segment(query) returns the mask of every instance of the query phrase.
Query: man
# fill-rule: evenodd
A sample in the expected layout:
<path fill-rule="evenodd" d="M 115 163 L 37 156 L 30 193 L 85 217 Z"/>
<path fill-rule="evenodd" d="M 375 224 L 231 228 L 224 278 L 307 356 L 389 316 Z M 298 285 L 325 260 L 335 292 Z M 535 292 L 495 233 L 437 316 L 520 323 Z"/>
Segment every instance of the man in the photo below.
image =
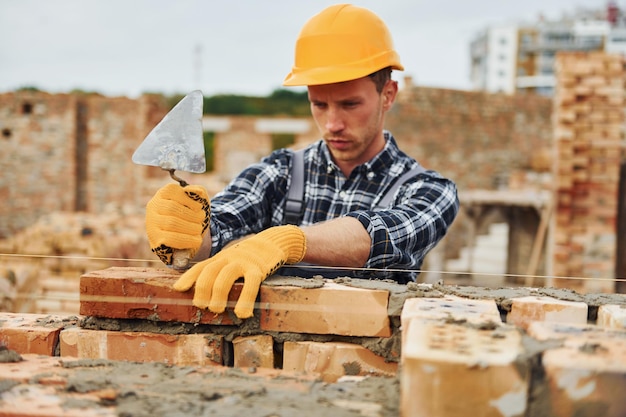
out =
<path fill-rule="evenodd" d="M 183 292 L 195 285 L 193 305 L 219 313 L 224 312 L 229 291 L 236 280 L 243 277 L 244 285 L 234 313 L 240 318 L 250 317 L 262 281 L 283 266 L 303 262 L 316 265 L 356 268 L 356 276 L 396 279 L 399 283 L 413 280 L 427 252 L 441 240 L 456 216 L 459 205 L 455 184 L 435 172 L 422 169 L 416 161 L 400 151 L 391 133 L 384 130 L 384 120 L 397 95 L 398 83 L 390 78 L 392 70 L 403 70 L 385 23 L 369 10 L 349 5 L 336 5 L 327 8 L 309 20 L 302 29 L 296 44 L 294 66 L 284 81 L 285 86 L 307 86 L 312 115 L 324 138 L 307 147 L 304 153 L 304 212 L 299 225 L 285 225 L 285 203 L 288 190 L 294 181 L 292 173 L 294 153 L 285 149 L 279 150 L 246 169 L 210 202 L 203 187 L 170 184 L 162 188 L 147 205 L 146 226 L 151 247 L 167 265 L 172 262 L 172 248 L 190 249 L 198 263 L 183 274 L 173 287 Z M 414 169 L 416 173 L 398 189 L 387 207 L 375 208 L 378 201 L 403 174 Z M 227 247 L 229 243 L 248 235 L 254 235 Z"/>

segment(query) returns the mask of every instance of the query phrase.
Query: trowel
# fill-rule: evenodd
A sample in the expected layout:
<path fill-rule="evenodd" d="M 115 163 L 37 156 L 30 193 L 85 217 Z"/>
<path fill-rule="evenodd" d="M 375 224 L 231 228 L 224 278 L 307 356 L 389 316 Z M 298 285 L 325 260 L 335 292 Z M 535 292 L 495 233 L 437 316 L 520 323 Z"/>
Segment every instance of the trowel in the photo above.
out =
<path fill-rule="evenodd" d="M 182 187 L 186 187 L 188 183 L 174 174 L 176 170 L 193 173 L 204 173 L 206 169 L 206 164 L 202 125 L 203 107 L 203 93 L 199 90 L 194 90 L 179 101 L 150 132 L 133 154 L 132 160 L 135 164 L 159 167 L 169 172 L 172 179 L 178 182 Z M 177 270 L 183 270 L 188 269 L 191 255 L 188 249 L 173 249 L 173 268 Z"/>

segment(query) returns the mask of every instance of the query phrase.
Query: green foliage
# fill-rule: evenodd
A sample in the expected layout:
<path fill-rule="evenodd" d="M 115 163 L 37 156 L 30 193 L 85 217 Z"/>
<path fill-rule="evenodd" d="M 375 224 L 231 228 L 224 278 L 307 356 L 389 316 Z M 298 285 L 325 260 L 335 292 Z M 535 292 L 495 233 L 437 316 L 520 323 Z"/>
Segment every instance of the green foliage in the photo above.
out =
<path fill-rule="evenodd" d="M 285 148 L 294 143 L 295 143 L 295 135 L 286 133 L 271 133 L 272 147 L 273 150 Z"/>
<path fill-rule="evenodd" d="M 206 97 L 204 97 L 203 108 L 204 115 L 240 115 L 263 116 L 280 116 L 305 117 L 310 116 L 310 110 L 307 91 L 296 91 L 285 89 L 276 89 L 270 95 L 265 97 L 228 94 L 222 94 Z M 170 109 L 175 106 L 184 96 L 184 94 L 175 94 L 165 98 Z"/>
<path fill-rule="evenodd" d="M 36 92 L 43 91 L 38 88 L 39 87 L 33 86 L 23 86 L 19 88 L 18 87 L 17 91 L 25 91 Z"/>
<path fill-rule="evenodd" d="M 70 94 L 74 95 L 87 96 L 94 96 L 92 95 L 102 96 L 102 94 L 96 91 L 92 91 L 79 89 L 72 89 L 70 92 Z"/>
<path fill-rule="evenodd" d="M 203 136 L 205 153 L 206 165 L 206 172 L 210 172 L 214 170 L 214 144 L 215 132 L 204 131 Z"/>
<path fill-rule="evenodd" d="M 275 115 L 296 116 L 310 116 L 307 92 L 295 92 L 283 89 L 277 89 L 270 95 L 266 97 L 261 97 L 229 94 L 212 96 L 204 98 L 204 114 L 219 115 L 242 115 L 265 116 Z"/>

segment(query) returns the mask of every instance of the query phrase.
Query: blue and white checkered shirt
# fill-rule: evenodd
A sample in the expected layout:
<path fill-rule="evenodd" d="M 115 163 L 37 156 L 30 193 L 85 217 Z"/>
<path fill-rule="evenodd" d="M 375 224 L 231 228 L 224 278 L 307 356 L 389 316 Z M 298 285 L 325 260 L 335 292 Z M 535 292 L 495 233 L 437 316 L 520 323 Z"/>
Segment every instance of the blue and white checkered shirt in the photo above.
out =
<path fill-rule="evenodd" d="M 442 239 L 458 212 L 459 204 L 455 183 L 430 170 L 417 174 L 398 189 L 389 208 L 373 210 L 378 201 L 402 174 L 419 164 L 399 149 L 392 135 L 385 130 L 386 144 L 384 150 L 371 160 L 355 168 L 347 179 L 332 159 L 326 144 L 321 140 L 308 146 L 304 153 L 305 176 L 304 216 L 301 225 L 305 226 L 348 215 L 359 220 L 370 235 L 372 244 L 369 258 L 363 270 L 353 271 L 352 276 L 391 279 L 404 283 L 414 280 L 426 254 Z M 245 169 L 221 192 L 211 200 L 212 256 L 231 241 L 250 234 L 259 232 L 269 227 L 284 224 L 284 210 L 288 189 L 291 183 L 291 168 L 294 153 L 282 148 Z M 340 276 L 351 275 L 343 271 Z M 381 269 L 391 269 L 396 271 L 381 271 Z M 327 272 L 315 273 L 328 276 Z"/>

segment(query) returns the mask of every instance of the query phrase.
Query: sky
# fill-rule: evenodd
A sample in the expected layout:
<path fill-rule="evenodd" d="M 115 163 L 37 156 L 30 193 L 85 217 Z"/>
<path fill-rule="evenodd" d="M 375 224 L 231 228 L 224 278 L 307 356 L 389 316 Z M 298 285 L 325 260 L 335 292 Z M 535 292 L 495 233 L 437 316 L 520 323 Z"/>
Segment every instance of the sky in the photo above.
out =
<path fill-rule="evenodd" d="M 0 0 L 0 94 L 23 87 L 36 87 L 47 92 L 62 93 L 76 89 L 99 92 L 105 95 L 136 97 L 144 92 L 185 93 L 200 88 L 206 96 L 222 94 L 266 95 L 278 88 L 291 68 L 295 42 L 300 29 L 311 16 L 339 1 L 307 0 Z M 411 76 L 415 85 L 465 90 L 471 89 L 469 44 L 478 33 L 489 26 L 517 22 L 536 22 L 541 15 L 548 19 L 557 19 L 580 8 L 605 9 L 608 0 L 361 0 L 352 4 L 368 8 L 380 16 L 388 25 L 405 69 L 404 73 L 394 75 L 401 83 L 405 75 Z M 618 0 L 618 5 L 626 7 L 625 0 Z"/>

